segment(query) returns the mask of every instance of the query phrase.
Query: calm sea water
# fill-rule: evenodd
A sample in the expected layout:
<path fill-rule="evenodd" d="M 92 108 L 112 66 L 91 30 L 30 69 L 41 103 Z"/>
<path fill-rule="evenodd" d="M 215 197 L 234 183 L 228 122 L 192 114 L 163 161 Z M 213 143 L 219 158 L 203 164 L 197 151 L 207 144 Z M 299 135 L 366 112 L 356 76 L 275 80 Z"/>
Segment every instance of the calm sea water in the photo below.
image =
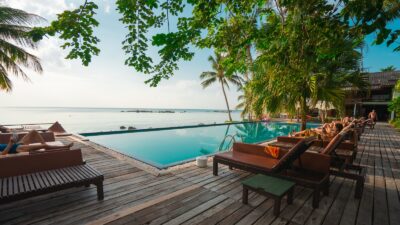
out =
<path fill-rule="evenodd" d="M 0 124 L 52 123 L 58 120 L 65 128 L 68 132 L 83 132 L 102 131 L 119 130 L 121 126 L 132 126 L 137 128 L 162 127 L 186 125 L 196 125 L 202 123 L 206 124 L 217 123 L 224 123 L 227 119 L 227 113 L 213 110 L 179 109 L 150 109 L 118 108 L 98 108 L 44 107 L 0 107 Z M 235 111 L 231 113 L 234 120 L 240 120 L 240 111 Z M 137 110 L 154 111 L 152 112 L 122 112 L 129 110 Z M 174 111 L 174 113 L 160 112 L 158 111 Z"/>

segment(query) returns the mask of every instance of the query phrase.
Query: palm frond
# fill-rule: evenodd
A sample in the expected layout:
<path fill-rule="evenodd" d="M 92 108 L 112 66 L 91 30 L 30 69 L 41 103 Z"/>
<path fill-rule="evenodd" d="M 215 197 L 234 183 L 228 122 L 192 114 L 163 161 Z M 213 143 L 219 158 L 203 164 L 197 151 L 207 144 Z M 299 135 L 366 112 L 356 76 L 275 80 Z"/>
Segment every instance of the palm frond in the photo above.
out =
<path fill-rule="evenodd" d="M 235 109 L 243 109 L 245 106 L 245 102 L 240 102 L 240 103 L 236 105 Z"/>
<path fill-rule="evenodd" d="M 16 9 L 0 6 L 0 90 L 11 91 L 12 89 L 12 83 L 9 77 L 9 73 L 21 77 L 26 81 L 30 81 L 28 77 L 21 67 L 30 68 L 37 72 L 42 72 L 42 67 L 38 58 L 22 48 L 26 46 L 34 49 L 38 45 L 26 34 L 32 29 L 30 25 L 44 20 L 42 17 Z"/>
<path fill-rule="evenodd" d="M 230 90 L 230 87 L 226 78 L 225 77 L 221 79 L 220 78 L 220 82 L 229 90 Z"/>
<path fill-rule="evenodd" d="M 0 49 L 0 62 L 1 66 L 5 69 L 5 71 L 9 72 L 18 77 L 22 77 L 24 80 L 29 81 L 29 77 L 27 75 L 20 67 L 20 66 L 6 54 L 2 51 Z M 8 77 L 8 74 L 7 75 Z"/>
<path fill-rule="evenodd" d="M 239 77 L 241 76 L 236 75 L 232 75 L 226 78 L 226 79 L 231 83 L 239 87 L 241 87 L 244 82 L 243 78 Z"/>
<path fill-rule="evenodd" d="M 6 24 L 27 25 L 32 25 L 39 22 L 45 21 L 45 19 L 44 18 L 34 14 L 28 13 L 22 10 L 12 8 L 8 7 L 0 6 L 0 23 L 2 24 Z"/>
<path fill-rule="evenodd" d="M 12 41 L 20 45 L 25 46 L 32 48 L 36 48 L 37 47 L 37 43 L 32 40 L 27 34 L 31 29 L 30 27 L 11 24 L 0 24 L 0 39 L 4 40 L 5 41 Z"/>
<path fill-rule="evenodd" d="M 218 61 L 216 59 L 215 60 L 213 56 L 209 56 L 208 59 L 208 60 L 211 64 L 211 66 L 214 71 L 217 71 L 218 69 Z"/>
<path fill-rule="evenodd" d="M 215 77 L 218 75 L 214 72 L 208 71 L 206 72 L 202 72 L 200 76 L 200 79 L 204 79 L 208 78 Z"/>
<path fill-rule="evenodd" d="M 5 90 L 3 91 L 10 92 L 12 89 L 12 83 L 11 81 L 8 77 L 6 69 L 0 64 L 0 90 Z"/>
<path fill-rule="evenodd" d="M 201 84 L 203 88 L 207 88 L 208 87 L 212 84 L 216 82 L 217 78 L 216 80 L 216 77 L 211 77 L 211 78 L 204 80 Z"/>
<path fill-rule="evenodd" d="M 42 72 L 42 69 L 43 70 L 41 66 L 40 61 L 37 57 L 29 53 L 23 49 L 17 46 L 5 41 L 0 39 L 0 56 L 4 61 L 0 61 L 0 63 L 4 64 L 6 69 L 13 69 L 14 65 L 19 64 L 23 65 L 23 66 L 31 68 L 35 71 L 38 72 Z"/>

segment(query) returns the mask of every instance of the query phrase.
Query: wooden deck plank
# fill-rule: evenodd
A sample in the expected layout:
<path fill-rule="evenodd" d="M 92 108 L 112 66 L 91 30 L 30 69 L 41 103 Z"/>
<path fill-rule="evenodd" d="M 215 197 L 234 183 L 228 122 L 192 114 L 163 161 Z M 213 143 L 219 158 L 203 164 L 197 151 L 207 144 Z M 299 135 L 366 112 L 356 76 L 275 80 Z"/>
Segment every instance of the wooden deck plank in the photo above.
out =
<path fill-rule="evenodd" d="M 312 197 L 310 189 L 296 187 L 294 204 L 288 206 L 283 199 L 279 218 L 272 215 L 272 201 L 254 193 L 249 194 L 249 205 L 242 205 L 241 200 L 242 187 L 239 182 L 252 174 L 239 170 L 230 170 L 225 166 L 220 166 L 219 176 L 213 176 L 210 162 L 208 168 L 199 168 L 192 166 L 173 171 L 171 175 L 156 177 L 129 164 L 93 148 L 94 144 L 76 143 L 75 147 L 81 147 L 86 162 L 103 173 L 105 177 L 104 186 L 105 201 L 98 202 L 95 187 L 71 189 L 3 205 L 0 205 L 0 224 L 77 224 L 92 223 L 101 224 L 108 221 L 112 224 L 237 224 L 290 224 L 294 225 L 307 224 L 329 225 L 334 224 L 363 224 L 367 225 L 378 224 L 396 225 L 400 223 L 400 201 L 399 197 L 400 181 L 400 134 L 386 124 L 378 124 L 374 130 L 366 129 L 360 140 L 358 152 L 355 162 L 366 166 L 367 174 L 364 192 L 361 199 L 354 199 L 355 183 L 352 181 L 333 177 L 330 196 L 323 196 L 318 210 L 311 207 Z M 23 176 L 9 182 L 17 182 L 18 186 L 10 185 L 12 192 L 32 187 L 59 183 L 83 177 L 73 177 L 62 178 L 63 170 L 53 174 L 44 172 L 37 177 Z M 9 191 L 8 179 L 0 179 L 0 192 Z M 194 185 L 199 188 L 185 192 L 186 189 Z M 84 171 L 82 176 L 88 176 L 91 171 Z M 68 137 L 63 137 L 62 141 L 69 142 Z"/>
<path fill-rule="evenodd" d="M 203 188 L 199 188 L 175 197 L 151 206 L 144 209 L 131 214 L 125 216 L 109 223 L 109 225 L 130 224 L 148 223 L 153 220 L 157 219 L 161 215 L 163 215 L 185 205 L 186 203 L 206 194 L 207 194 L 207 190 Z"/>

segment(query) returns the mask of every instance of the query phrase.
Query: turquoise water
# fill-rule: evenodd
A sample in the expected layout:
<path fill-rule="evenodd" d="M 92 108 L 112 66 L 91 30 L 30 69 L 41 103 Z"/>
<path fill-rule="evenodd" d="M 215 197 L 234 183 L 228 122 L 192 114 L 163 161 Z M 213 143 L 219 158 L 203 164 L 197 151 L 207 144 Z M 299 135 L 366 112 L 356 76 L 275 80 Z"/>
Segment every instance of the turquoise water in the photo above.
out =
<path fill-rule="evenodd" d="M 300 124 L 272 122 L 270 123 L 246 123 L 240 124 L 178 129 L 174 129 L 144 132 L 140 132 L 117 134 L 107 135 L 89 136 L 90 140 L 157 167 L 162 168 L 168 167 L 186 161 L 193 159 L 198 156 L 214 154 L 221 151 L 225 151 L 229 148 L 228 141 L 222 146 L 220 146 L 225 136 L 237 134 L 243 138 L 243 142 L 248 143 L 256 143 L 272 139 L 278 136 L 286 135 L 293 130 L 299 131 Z M 309 127 L 314 127 L 318 124 L 308 124 Z M 241 141 L 239 137 L 236 141 Z"/>

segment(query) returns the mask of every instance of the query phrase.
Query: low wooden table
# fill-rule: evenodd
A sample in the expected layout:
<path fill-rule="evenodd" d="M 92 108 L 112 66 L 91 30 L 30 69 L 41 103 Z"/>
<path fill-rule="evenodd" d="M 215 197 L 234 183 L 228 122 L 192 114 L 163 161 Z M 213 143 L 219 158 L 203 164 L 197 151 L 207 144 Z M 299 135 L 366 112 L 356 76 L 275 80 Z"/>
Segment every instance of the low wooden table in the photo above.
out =
<path fill-rule="evenodd" d="M 250 190 L 263 195 L 273 198 L 275 202 L 274 205 L 274 216 L 278 216 L 280 212 L 280 206 L 282 198 L 287 194 L 287 203 L 292 205 L 293 199 L 293 195 L 295 182 L 290 181 L 279 178 L 258 174 L 256 175 L 243 181 L 242 180 L 243 189 L 243 193 L 242 200 L 243 204 L 248 204 L 248 190 Z"/>

